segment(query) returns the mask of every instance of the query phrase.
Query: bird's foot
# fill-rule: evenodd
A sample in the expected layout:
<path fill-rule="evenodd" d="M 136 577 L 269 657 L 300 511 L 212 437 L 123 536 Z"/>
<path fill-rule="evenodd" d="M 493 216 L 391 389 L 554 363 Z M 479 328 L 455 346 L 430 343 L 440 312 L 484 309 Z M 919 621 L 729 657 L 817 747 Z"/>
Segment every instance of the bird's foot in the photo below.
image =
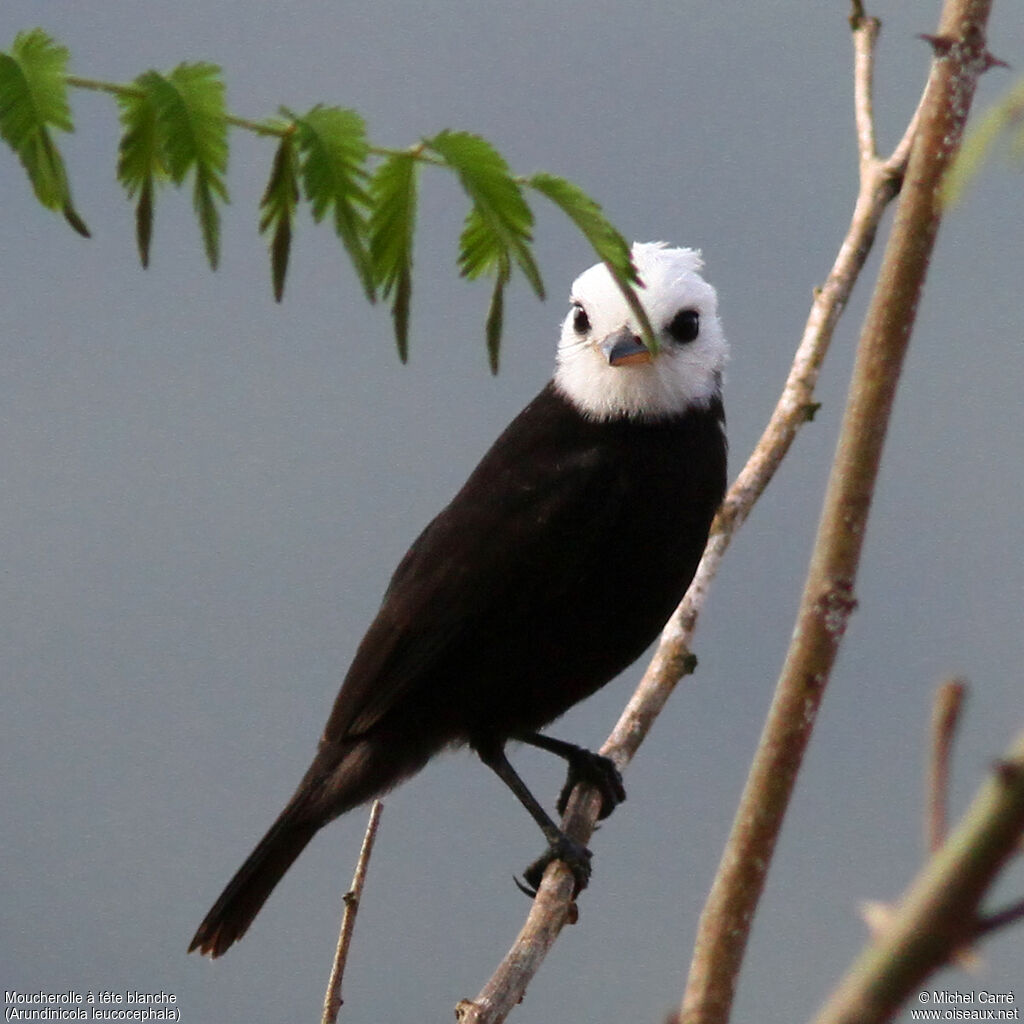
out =
<path fill-rule="evenodd" d="M 525 885 L 516 880 L 517 887 L 532 899 L 536 894 L 548 865 L 555 861 L 563 861 L 573 874 L 574 880 L 573 899 L 587 886 L 591 873 L 591 852 L 582 844 L 562 834 L 550 842 L 548 850 L 525 870 L 523 876 Z"/>
<path fill-rule="evenodd" d="M 564 815 L 571 794 L 576 784 L 580 782 L 591 784 L 597 788 L 602 798 L 602 803 L 599 818 L 604 819 L 622 802 L 627 798 L 621 774 L 613 761 L 607 757 L 579 747 L 575 752 L 567 756 L 569 766 L 566 781 L 556 804 L 559 815 Z"/>

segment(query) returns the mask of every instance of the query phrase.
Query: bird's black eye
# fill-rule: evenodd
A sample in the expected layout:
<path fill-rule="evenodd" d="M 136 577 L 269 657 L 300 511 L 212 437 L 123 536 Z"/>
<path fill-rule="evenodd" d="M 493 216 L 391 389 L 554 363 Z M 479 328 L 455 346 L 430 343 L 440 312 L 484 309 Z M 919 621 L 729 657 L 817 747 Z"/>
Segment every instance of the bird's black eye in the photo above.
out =
<path fill-rule="evenodd" d="M 581 305 L 574 303 L 573 322 L 573 326 L 576 333 L 581 335 L 585 334 L 589 331 L 591 326 L 588 315 Z"/>
<path fill-rule="evenodd" d="M 667 332 L 676 342 L 685 343 L 694 341 L 699 335 L 700 320 L 699 313 L 692 309 L 685 309 L 678 312 L 667 326 Z"/>

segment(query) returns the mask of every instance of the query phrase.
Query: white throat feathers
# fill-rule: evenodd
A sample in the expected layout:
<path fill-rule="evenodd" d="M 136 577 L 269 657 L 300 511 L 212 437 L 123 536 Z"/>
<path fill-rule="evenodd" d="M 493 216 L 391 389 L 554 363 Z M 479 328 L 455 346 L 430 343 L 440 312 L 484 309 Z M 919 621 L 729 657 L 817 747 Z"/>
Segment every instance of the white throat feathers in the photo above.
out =
<path fill-rule="evenodd" d="M 571 307 L 562 327 L 554 382 L 557 390 L 585 417 L 596 420 L 623 418 L 657 420 L 681 415 L 691 408 L 704 408 L 720 391 L 729 348 L 717 314 L 717 292 L 698 273 L 704 264 L 697 250 L 669 247 L 664 243 L 634 243 L 631 253 L 642 283 L 637 293 L 656 333 L 660 350 L 653 355 L 642 346 L 640 325 L 604 264 L 592 266 L 575 280 L 570 297 Z"/>

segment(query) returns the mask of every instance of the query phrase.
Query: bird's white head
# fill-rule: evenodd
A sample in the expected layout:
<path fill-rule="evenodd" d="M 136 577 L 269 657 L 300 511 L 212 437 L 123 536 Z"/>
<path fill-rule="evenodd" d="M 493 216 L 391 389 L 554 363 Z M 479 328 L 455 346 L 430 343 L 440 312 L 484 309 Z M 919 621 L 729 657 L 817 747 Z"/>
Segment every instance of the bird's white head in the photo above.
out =
<path fill-rule="evenodd" d="M 697 250 L 669 247 L 664 243 L 634 243 L 631 254 L 643 285 L 636 291 L 658 338 L 658 353 L 652 354 L 641 342 L 641 329 L 626 300 L 605 265 L 599 263 L 581 274 L 573 284 L 569 311 L 562 328 L 554 380 L 557 390 L 588 418 L 604 420 L 626 417 L 653 420 L 679 415 L 693 407 L 705 407 L 721 390 L 723 369 L 729 350 L 717 312 L 717 294 L 699 273 L 703 263 Z"/>

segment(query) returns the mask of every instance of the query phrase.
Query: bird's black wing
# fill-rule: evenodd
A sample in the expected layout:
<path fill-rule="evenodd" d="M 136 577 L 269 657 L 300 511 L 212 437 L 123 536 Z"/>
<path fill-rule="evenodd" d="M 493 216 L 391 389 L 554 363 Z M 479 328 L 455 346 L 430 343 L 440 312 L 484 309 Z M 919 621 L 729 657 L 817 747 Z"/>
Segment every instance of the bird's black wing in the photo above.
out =
<path fill-rule="evenodd" d="M 575 574 L 573 569 L 605 540 L 610 523 L 621 514 L 625 496 L 600 446 L 584 440 L 566 445 L 563 431 L 556 446 L 551 443 L 552 423 L 566 416 L 563 401 L 547 389 L 514 421 L 485 456 L 451 504 L 434 519 L 413 544 L 394 573 L 379 612 L 360 645 L 325 728 L 323 740 L 334 742 L 366 732 L 450 654 L 454 644 L 472 644 L 479 624 L 510 607 L 541 601 L 552 607 Z M 579 419 L 572 411 L 568 434 L 571 439 Z"/>

